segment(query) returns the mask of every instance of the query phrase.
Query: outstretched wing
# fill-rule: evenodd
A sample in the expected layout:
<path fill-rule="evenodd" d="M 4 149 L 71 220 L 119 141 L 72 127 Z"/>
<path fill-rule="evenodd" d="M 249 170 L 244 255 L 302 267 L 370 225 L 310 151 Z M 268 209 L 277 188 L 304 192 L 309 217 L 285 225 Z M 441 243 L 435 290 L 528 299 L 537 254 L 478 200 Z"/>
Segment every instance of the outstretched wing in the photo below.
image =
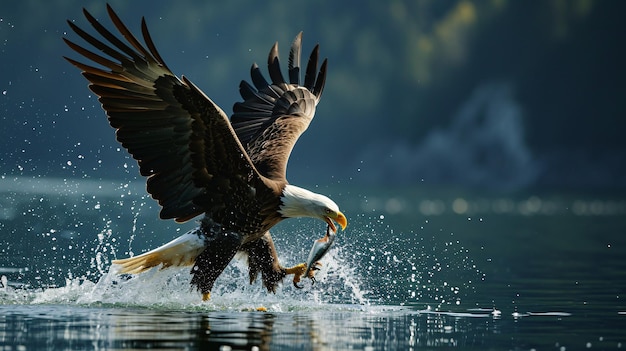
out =
<path fill-rule="evenodd" d="M 138 162 L 141 175 L 149 177 L 147 181 L 147 190 L 162 207 L 160 218 L 174 218 L 179 222 L 184 222 L 204 212 L 211 212 L 222 207 L 227 198 L 249 193 L 249 182 L 261 179 L 251 162 L 228 120 L 227 115 L 191 82 L 184 77 L 180 80 L 168 68 L 156 49 L 143 18 L 141 30 L 147 49 L 131 33 L 111 8 L 107 5 L 109 16 L 125 42 L 109 31 L 84 9 L 84 16 L 104 40 L 97 39 L 68 20 L 69 26 L 86 42 L 106 55 L 97 54 L 64 38 L 69 47 L 81 55 L 106 69 L 90 66 L 66 57 L 68 61 L 83 71 L 83 75 L 91 82 L 90 89 L 97 94 L 112 127 L 116 129 L 116 138 Z"/>
<path fill-rule="evenodd" d="M 300 135 L 306 130 L 315 113 L 315 108 L 320 99 L 325 84 L 327 60 L 324 60 L 318 73 L 317 70 L 319 55 L 319 45 L 316 45 L 311 54 L 306 68 L 304 84 L 300 84 L 300 60 L 302 33 L 298 33 L 292 44 L 289 56 L 288 71 L 289 82 L 285 81 L 280 68 L 277 42 L 271 49 L 268 59 L 268 71 L 272 83 L 267 82 L 257 65 L 252 65 L 251 72 L 252 85 L 245 81 L 240 82 L 240 93 L 244 101 L 234 105 L 231 123 L 257 170 L 263 175 L 271 179 L 284 181 L 286 177 L 286 168 L 289 156 Z"/>

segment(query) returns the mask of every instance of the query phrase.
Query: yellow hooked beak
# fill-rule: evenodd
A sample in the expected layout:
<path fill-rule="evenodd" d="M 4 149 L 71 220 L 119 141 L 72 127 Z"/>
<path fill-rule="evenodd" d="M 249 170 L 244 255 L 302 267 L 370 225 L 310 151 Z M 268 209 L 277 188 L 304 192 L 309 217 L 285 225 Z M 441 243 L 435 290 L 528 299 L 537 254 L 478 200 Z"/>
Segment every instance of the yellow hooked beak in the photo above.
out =
<path fill-rule="evenodd" d="M 347 226 L 347 220 L 344 214 L 339 211 L 336 213 L 331 213 L 327 216 L 323 218 L 334 232 L 338 231 L 333 221 L 334 220 L 338 224 L 340 225 L 342 230 L 344 230 Z"/>

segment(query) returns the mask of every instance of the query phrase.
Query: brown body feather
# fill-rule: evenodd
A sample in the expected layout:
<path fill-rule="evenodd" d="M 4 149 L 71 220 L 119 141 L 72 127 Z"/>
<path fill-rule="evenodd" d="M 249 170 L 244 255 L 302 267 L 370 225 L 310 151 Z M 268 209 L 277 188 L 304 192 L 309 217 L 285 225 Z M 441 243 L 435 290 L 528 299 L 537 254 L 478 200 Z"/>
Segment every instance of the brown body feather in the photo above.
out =
<path fill-rule="evenodd" d="M 209 293 L 214 281 L 237 251 L 245 251 L 249 256 L 251 282 L 261 272 L 267 289 L 272 291 L 285 274 L 280 264 L 268 230 L 283 218 L 278 212 L 282 190 L 287 183 L 285 176 L 288 158 L 295 143 L 312 119 L 324 85 L 326 70 L 325 60 L 317 77 L 318 47 L 314 49 L 309 60 L 303 87 L 299 82 L 301 34 L 296 37 L 289 56 L 289 83 L 284 81 L 279 65 L 277 45 L 272 48 L 268 60 L 268 68 L 272 83 L 265 81 L 257 65 L 253 65 L 251 74 L 254 87 L 246 82 L 241 82 L 240 89 L 244 101 L 236 104 L 231 120 L 213 101 L 185 77 L 177 78 L 167 66 L 156 49 L 143 18 L 141 26 L 145 46 L 131 33 L 111 8 L 107 5 L 110 18 L 125 41 L 108 30 L 84 9 L 84 16 L 104 41 L 88 33 L 69 21 L 69 25 L 83 40 L 102 53 L 97 53 L 63 38 L 70 48 L 101 67 L 91 66 L 66 57 L 69 62 L 79 68 L 90 83 L 90 89 L 97 94 L 119 141 L 137 161 L 141 175 L 148 177 L 147 190 L 162 208 L 159 217 L 184 222 L 204 213 L 206 219 L 201 222 L 204 235 L 215 239 L 215 243 L 199 255 L 192 270 L 194 276 L 192 283 L 204 293 Z"/>

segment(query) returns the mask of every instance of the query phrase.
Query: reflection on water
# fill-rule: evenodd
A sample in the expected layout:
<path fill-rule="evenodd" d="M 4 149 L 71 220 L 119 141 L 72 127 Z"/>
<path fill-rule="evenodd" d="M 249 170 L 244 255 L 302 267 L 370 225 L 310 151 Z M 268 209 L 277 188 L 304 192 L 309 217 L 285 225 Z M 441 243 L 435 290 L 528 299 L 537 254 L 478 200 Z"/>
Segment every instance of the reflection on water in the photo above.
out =
<path fill-rule="evenodd" d="M 476 310 L 463 313 L 448 313 L 379 307 L 364 310 L 356 306 L 326 306 L 325 310 L 286 313 L 199 311 L 178 311 L 57 305 L 13 305 L 0 307 L 0 350 L 28 350 L 33 349 L 78 350 L 82 349 L 113 350 L 166 349 L 175 350 L 340 350 L 345 349 L 368 350 L 408 350 L 425 348 L 500 349 L 521 349 L 544 348 L 565 350 L 587 348 L 620 349 L 626 340 L 617 330 L 626 326 L 623 317 L 614 316 L 599 322 L 614 326 L 616 331 L 608 331 L 596 336 L 584 335 L 585 317 L 576 317 L 563 313 L 552 312 L 521 316 L 512 319 L 486 310 Z"/>
<path fill-rule="evenodd" d="M 274 316 L 270 314 L 242 313 L 236 316 L 205 314 L 198 313 L 116 309 L 110 308 L 84 308 L 73 306 L 0 306 L 2 313 L 0 320 L 0 345 L 11 346 L 15 349 L 142 349 L 150 348 L 165 349 L 202 349 L 206 346 L 218 346 L 229 345 L 236 349 L 249 349 L 253 345 L 261 349 L 268 349 Z"/>
<path fill-rule="evenodd" d="M 107 349 L 219 349 L 265 350 L 276 349 L 320 349 L 331 345 L 339 349 L 350 346 L 359 349 L 366 347 L 414 345 L 419 338 L 414 327 L 406 331 L 406 335 L 396 335 L 399 329 L 404 329 L 406 314 L 399 318 L 378 317 L 374 314 L 354 312 L 270 313 L 246 312 L 186 312 L 112 308 L 84 308 L 73 306 L 48 305 L 44 306 L 0 306 L 0 345 L 11 346 L 15 349 L 79 349 L 84 348 Z M 395 335 L 396 339 L 384 338 L 384 334 Z M 432 329 L 428 334 L 434 335 Z"/>

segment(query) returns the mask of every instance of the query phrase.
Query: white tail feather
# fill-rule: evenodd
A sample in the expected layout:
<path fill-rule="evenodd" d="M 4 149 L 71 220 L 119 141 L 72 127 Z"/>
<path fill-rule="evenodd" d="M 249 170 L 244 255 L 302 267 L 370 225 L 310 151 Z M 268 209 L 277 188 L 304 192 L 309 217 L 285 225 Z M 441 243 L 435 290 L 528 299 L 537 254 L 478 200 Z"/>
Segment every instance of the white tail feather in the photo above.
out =
<path fill-rule="evenodd" d="M 193 265 L 197 257 L 205 248 L 205 243 L 202 234 L 196 229 L 189 232 L 160 247 L 137 256 L 124 259 L 115 260 L 111 263 L 121 266 L 119 273 L 137 274 L 162 264 L 161 269 L 173 266 L 186 266 Z"/>

